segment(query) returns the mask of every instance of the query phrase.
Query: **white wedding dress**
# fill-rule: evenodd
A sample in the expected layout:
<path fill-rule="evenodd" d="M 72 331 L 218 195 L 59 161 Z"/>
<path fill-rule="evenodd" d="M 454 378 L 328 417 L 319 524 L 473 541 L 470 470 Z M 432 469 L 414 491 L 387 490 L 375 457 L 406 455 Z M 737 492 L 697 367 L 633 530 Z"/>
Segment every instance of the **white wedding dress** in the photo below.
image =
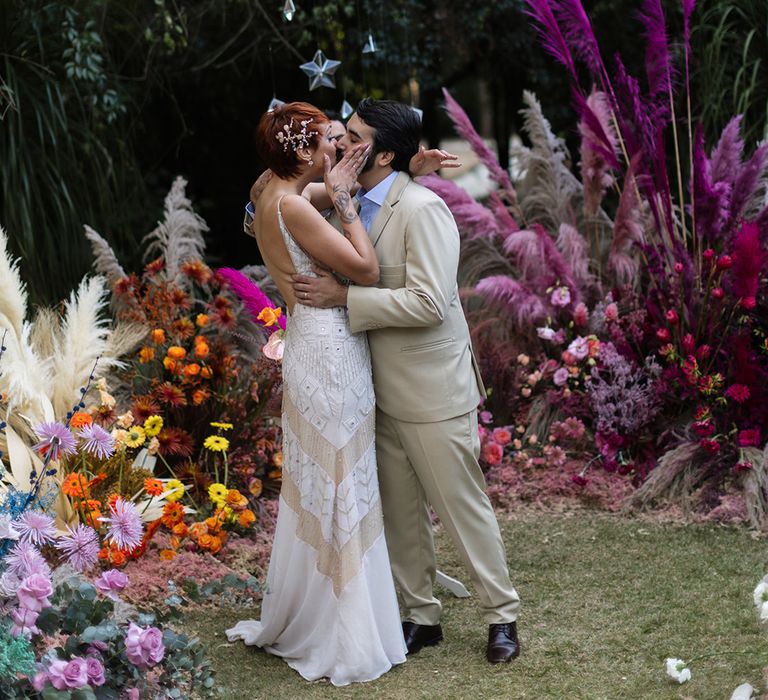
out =
<path fill-rule="evenodd" d="M 375 404 L 368 347 L 365 333 L 351 334 L 345 308 L 319 309 L 296 304 L 287 321 L 283 367 L 283 477 L 276 528 L 260 620 L 241 621 L 226 632 L 230 642 L 239 639 L 282 657 L 308 681 L 326 677 L 335 685 L 373 680 L 405 660 L 406 650 L 384 534 L 377 476 L 374 438 Z M 288 232 L 277 204 L 280 229 L 296 271 L 311 276 L 311 260 Z"/>

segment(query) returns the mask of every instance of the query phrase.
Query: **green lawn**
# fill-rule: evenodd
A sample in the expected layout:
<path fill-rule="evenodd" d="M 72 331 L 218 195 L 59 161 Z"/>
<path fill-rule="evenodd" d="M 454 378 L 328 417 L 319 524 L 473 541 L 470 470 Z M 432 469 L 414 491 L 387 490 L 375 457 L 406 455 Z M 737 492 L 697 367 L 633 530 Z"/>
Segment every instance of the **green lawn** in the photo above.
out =
<path fill-rule="evenodd" d="M 757 624 L 751 593 L 766 568 L 766 542 L 751 538 L 746 531 L 713 526 L 664 525 L 603 515 L 580 513 L 569 515 L 530 514 L 502 524 L 513 580 L 524 603 L 519 623 L 523 655 L 510 665 L 491 666 L 483 659 L 486 630 L 479 616 L 475 598 L 458 600 L 442 589 L 444 644 L 424 650 L 374 683 L 335 688 L 324 682 L 306 683 L 281 660 L 253 648 L 228 643 L 222 631 L 242 617 L 259 616 L 256 609 L 193 611 L 186 618 L 186 630 L 197 633 L 210 648 L 224 697 L 242 700 L 261 698 L 313 698 L 566 699 L 728 699 L 733 689 L 745 680 L 761 688 L 762 668 L 768 664 L 768 640 Z M 686 658 L 715 651 L 748 652 L 703 658 L 692 663 L 693 680 L 681 686 L 669 680 L 665 672 L 665 657 Z M 466 581 L 465 575 L 446 536 L 438 536 L 441 569 Z"/>

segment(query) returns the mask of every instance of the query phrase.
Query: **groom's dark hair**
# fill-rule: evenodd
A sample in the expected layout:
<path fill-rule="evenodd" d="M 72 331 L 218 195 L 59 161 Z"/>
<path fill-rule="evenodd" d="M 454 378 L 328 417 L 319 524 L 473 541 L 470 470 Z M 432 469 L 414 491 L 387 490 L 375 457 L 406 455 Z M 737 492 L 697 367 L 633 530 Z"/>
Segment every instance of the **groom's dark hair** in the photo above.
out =
<path fill-rule="evenodd" d="M 374 128 L 375 132 L 372 156 L 382 152 L 390 151 L 395 154 L 390 166 L 396 171 L 408 171 L 410 160 L 418 152 L 421 135 L 421 122 L 415 111 L 405 104 L 390 100 L 377 100 L 365 97 L 359 104 L 356 111 L 357 116 L 368 126 Z"/>

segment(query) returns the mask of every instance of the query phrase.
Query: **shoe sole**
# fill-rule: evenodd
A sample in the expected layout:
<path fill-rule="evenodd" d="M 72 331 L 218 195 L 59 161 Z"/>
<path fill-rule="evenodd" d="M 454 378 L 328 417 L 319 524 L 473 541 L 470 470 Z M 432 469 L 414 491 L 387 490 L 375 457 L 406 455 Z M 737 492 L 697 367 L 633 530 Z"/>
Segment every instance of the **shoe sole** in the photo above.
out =
<path fill-rule="evenodd" d="M 508 657 L 501 659 L 492 659 L 487 657 L 488 662 L 492 664 L 509 663 L 520 656 L 520 651 L 518 648 L 518 651 Z"/>

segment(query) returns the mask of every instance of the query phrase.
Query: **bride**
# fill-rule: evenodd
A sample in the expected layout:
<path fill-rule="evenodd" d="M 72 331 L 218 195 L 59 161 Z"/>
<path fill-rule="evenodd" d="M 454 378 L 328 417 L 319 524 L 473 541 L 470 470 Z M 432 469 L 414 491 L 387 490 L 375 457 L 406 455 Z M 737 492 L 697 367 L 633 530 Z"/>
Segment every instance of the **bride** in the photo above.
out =
<path fill-rule="evenodd" d="M 313 262 L 329 268 L 359 285 L 374 285 L 379 279 L 377 256 L 351 201 L 357 178 L 367 159 L 367 145 L 348 151 L 335 168 L 336 148 L 328 118 L 307 103 L 289 103 L 263 115 L 257 130 L 258 153 L 272 174 L 255 204 L 253 228 L 264 263 L 289 308 L 283 362 L 283 474 L 279 510 L 260 621 L 241 621 L 226 632 L 230 642 L 239 639 L 282 657 L 308 681 L 326 677 L 335 685 L 373 680 L 407 658 L 384 533 L 377 477 L 374 438 L 375 402 L 366 334 L 350 332 L 346 308 L 319 309 L 303 305 L 294 295 L 291 276 L 296 273 L 311 275 Z M 326 193 L 341 222 L 343 235 L 326 221 L 302 193 L 308 185 L 322 177 Z"/>

